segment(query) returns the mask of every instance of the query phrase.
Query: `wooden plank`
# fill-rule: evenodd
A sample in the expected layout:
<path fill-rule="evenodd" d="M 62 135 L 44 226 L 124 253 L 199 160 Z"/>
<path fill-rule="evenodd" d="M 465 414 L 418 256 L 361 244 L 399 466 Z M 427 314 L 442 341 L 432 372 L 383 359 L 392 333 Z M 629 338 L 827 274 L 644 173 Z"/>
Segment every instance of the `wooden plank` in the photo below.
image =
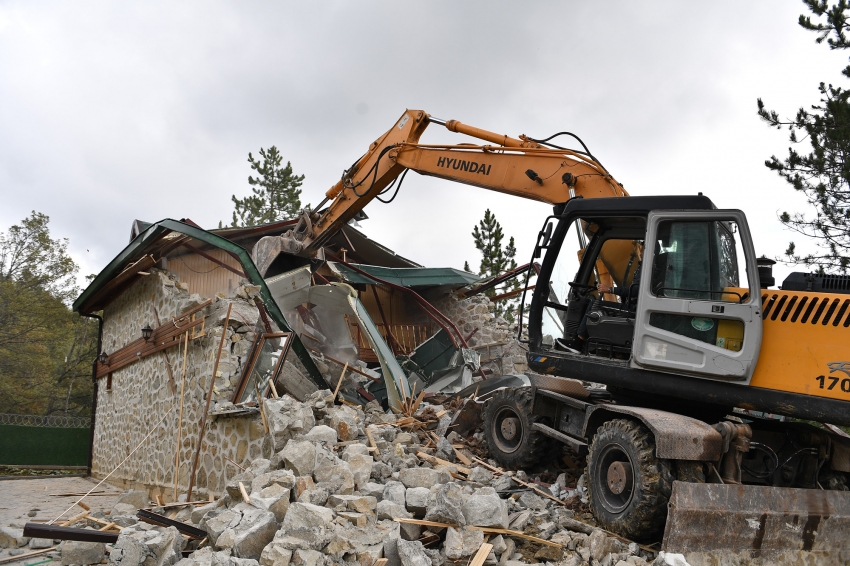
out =
<path fill-rule="evenodd" d="M 243 471 L 244 471 L 247 469 L 242 466 L 230 458 L 226 456 L 223 457 Z"/>
<path fill-rule="evenodd" d="M 469 565 L 470 566 L 483 566 L 484 562 L 493 548 L 493 545 L 485 542 L 479 548 Z"/>
<path fill-rule="evenodd" d="M 167 351 L 163 350 L 162 354 L 163 353 L 169 378 L 170 388 L 172 394 L 176 393 L 176 386 L 170 361 Z M 161 323 L 158 314 L 158 312 L 155 306 L 153 306 L 153 310 L 156 323 L 157 327 L 161 327 Z M 179 347 L 179 340 L 178 345 Z M 179 349 L 178 354 L 179 356 Z"/>
<path fill-rule="evenodd" d="M 59 526 L 66 527 L 70 526 L 72 524 L 77 521 L 88 517 L 88 511 L 84 511 L 84 512 L 72 517 L 69 519 L 59 524 Z"/>
<path fill-rule="evenodd" d="M 250 505 L 251 503 L 250 497 L 248 495 L 244 485 L 242 481 L 238 482 L 240 492 L 245 503 Z"/>
<path fill-rule="evenodd" d="M 0 564 L 12 562 L 22 561 L 29 558 L 51 552 L 55 551 L 59 548 L 54 546 L 49 548 L 39 550 L 22 554 L 15 556 L 11 556 L 0 559 Z"/>
<path fill-rule="evenodd" d="M 105 526 L 111 525 L 113 526 L 109 527 L 117 530 L 120 531 L 124 528 L 110 522 L 100 519 L 94 517 L 88 516 L 85 520 L 91 521 L 97 524 Z M 105 530 L 104 528 L 99 530 Z"/>
<path fill-rule="evenodd" d="M 366 427 L 365 432 L 367 437 L 370 445 L 375 451 L 378 451 L 378 448 L 370 430 Z"/>
<path fill-rule="evenodd" d="M 565 505 L 565 502 L 556 498 L 549 493 L 544 492 L 533 485 L 518 479 L 514 476 L 510 476 L 512 480 L 520 485 L 531 489 L 540 495 L 549 499 L 561 505 Z M 473 460 L 477 463 L 498 474 L 504 474 L 504 470 L 500 468 L 496 468 L 473 456 Z"/>
<path fill-rule="evenodd" d="M 417 452 L 416 455 L 419 458 L 427 461 L 432 464 L 438 464 L 444 466 L 457 468 L 456 469 L 460 472 L 467 475 L 469 474 L 469 469 L 463 466 L 426 454 L 422 452 Z"/>
<path fill-rule="evenodd" d="M 333 394 L 332 403 L 336 399 L 342 383 L 346 372 L 348 368 L 348 362 L 345 362 L 344 366 Z"/>
<path fill-rule="evenodd" d="M 373 565 L 374 566 L 386 566 L 388 559 L 386 558 L 381 558 L 377 560 L 376 561 Z"/>
<path fill-rule="evenodd" d="M 456 524 L 445 523 L 432 521 L 398 517 L 393 519 L 396 522 L 421 525 L 426 526 L 440 528 L 449 528 L 447 527 L 457 528 Z"/>
<path fill-rule="evenodd" d="M 472 466 L 472 461 L 464 454 L 457 448 L 454 445 L 453 448 L 454 452 L 458 460 L 459 460 L 466 466 Z"/>
<path fill-rule="evenodd" d="M 141 359 L 179 344 L 179 340 L 174 340 L 177 336 L 204 323 L 205 318 L 193 320 L 189 317 L 213 303 L 211 299 L 181 314 L 155 329 L 150 340 L 146 341 L 141 337 L 128 344 L 109 355 L 106 364 L 97 363 L 97 377 L 100 378 L 133 363 Z"/>
<path fill-rule="evenodd" d="M 175 450 L 175 454 L 173 492 L 173 498 L 176 502 L 178 498 L 178 488 L 180 464 L 180 451 L 182 436 L 182 426 L 184 403 L 187 363 L 188 342 L 189 332 L 187 331 L 184 335 L 184 341 L 183 364 L 181 374 L 181 382 L 180 397 L 179 414 L 177 428 L 177 435 Z"/>
<path fill-rule="evenodd" d="M 225 323 L 222 326 L 222 334 L 213 369 L 210 379 L 210 384 L 206 398 L 206 404 L 199 427 L 199 438 L 190 475 L 190 480 L 187 497 L 187 500 L 191 500 L 197 468 L 199 461 L 200 453 L 202 449 L 206 426 L 207 417 L 212 399 L 217 372 L 224 343 L 229 324 L 233 303 L 229 302 Z"/>
<path fill-rule="evenodd" d="M 542 544 L 558 548 L 564 548 L 560 544 L 526 534 L 522 532 L 513 530 L 506 529 L 485 527 L 467 526 L 468 529 L 475 530 L 480 530 L 488 534 L 498 534 L 530 540 L 539 544 Z"/>

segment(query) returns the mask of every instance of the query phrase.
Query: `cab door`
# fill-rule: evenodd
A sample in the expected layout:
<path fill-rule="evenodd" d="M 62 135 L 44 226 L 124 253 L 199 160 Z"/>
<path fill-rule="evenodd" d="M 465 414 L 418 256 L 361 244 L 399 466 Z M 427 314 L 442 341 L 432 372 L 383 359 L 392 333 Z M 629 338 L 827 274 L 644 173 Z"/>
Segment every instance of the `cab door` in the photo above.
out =
<path fill-rule="evenodd" d="M 641 276 L 631 366 L 716 379 L 748 382 L 756 365 L 762 338 L 760 287 L 752 239 L 743 212 L 735 210 L 652 212 L 648 215 L 645 255 Z"/>

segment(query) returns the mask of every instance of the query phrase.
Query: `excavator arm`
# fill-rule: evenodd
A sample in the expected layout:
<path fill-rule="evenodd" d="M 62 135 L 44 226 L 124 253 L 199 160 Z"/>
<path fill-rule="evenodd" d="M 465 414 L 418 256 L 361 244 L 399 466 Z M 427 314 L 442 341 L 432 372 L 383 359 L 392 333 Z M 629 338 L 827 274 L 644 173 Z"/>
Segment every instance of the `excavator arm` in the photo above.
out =
<path fill-rule="evenodd" d="M 342 178 L 326 192 L 326 197 L 315 211 L 305 210 L 296 228 L 281 236 L 275 247 L 281 251 L 311 257 L 341 228 L 371 201 L 392 190 L 395 183 L 401 183 L 407 170 L 516 196 L 553 204 L 563 203 L 575 197 L 590 198 L 628 196 L 624 188 L 589 153 L 545 146 L 525 136 L 514 138 L 467 125 L 454 120 L 441 121 L 420 110 L 407 110 L 391 128 L 370 145 L 369 150 L 342 174 Z M 418 139 L 431 123 L 444 126 L 450 131 L 482 140 L 487 144 L 430 145 L 420 144 Z M 633 247 L 624 243 L 621 250 L 606 250 L 608 257 L 603 257 L 600 276 L 607 281 L 607 270 L 616 282 L 624 278 Z"/>

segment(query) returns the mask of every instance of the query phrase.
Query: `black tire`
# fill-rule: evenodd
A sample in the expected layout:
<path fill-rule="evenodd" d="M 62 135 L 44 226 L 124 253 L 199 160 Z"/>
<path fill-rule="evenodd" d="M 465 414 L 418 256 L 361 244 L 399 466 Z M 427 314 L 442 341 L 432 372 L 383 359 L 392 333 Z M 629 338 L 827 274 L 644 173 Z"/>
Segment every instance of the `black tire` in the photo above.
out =
<path fill-rule="evenodd" d="M 540 432 L 532 431 L 532 425 L 541 419 L 531 414 L 533 400 L 531 388 L 504 389 L 497 391 L 489 401 L 484 412 L 484 431 L 490 455 L 504 467 L 511 469 L 526 468 L 550 455 L 554 448 L 560 448 L 555 441 Z"/>
<path fill-rule="evenodd" d="M 589 448 L 587 475 L 590 507 L 598 522 L 606 529 L 633 540 L 648 540 L 661 533 L 664 526 L 674 477 L 671 461 L 656 458 L 654 440 L 648 429 L 641 424 L 626 419 L 619 419 L 605 422 L 598 430 Z"/>

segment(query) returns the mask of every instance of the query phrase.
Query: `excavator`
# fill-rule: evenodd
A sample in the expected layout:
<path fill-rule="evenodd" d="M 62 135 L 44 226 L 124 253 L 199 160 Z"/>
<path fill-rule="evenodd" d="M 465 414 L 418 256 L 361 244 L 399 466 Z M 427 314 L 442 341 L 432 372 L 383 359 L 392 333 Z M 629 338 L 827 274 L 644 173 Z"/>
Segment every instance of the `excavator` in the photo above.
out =
<path fill-rule="evenodd" d="M 757 257 L 745 214 L 737 209 L 719 209 L 706 195 L 631 196 L 577 136 L 566 131 L 544 139 L 507 136 L 409 109 L 341 175 L 316 208 L 302 210 L 297 226 L 284 235 L 260 240 L 253 254 L 263 274 L 280 252 L 316 258 L 330 237 L 372 201 L 399 189 L 408 171 L 548 203 L 554 208 L 539 231 L 531 259 L 542 258 L 535 287 L 527 282 L 520 315 L 520 340 L 525 326 L 528 364 L 536 374 L 531 387 L 500 389 L 488 399 L 484 411 L 484 430 L 491 456 L 506 468 L 527 467 L 549 459 L 566 445 L 587 458 L 583 484 L 595 519 L 602 528 L 635 541 L 662 540 L 662 549 L 682 553 L 690 561 L 710 563 L 718 556 L 731 563 L 777 563 L 784 559 L 850 563 L 850 437 L 840 427 L 850 426 L 850 277 L 793 273 L 776 289 L 768 259 Z M 480 143 L 422 144 L 418 140 L 431 123 L 475 139 Z M 556 136 L 571 136 L 581 150 L 553 145 Z"/>

